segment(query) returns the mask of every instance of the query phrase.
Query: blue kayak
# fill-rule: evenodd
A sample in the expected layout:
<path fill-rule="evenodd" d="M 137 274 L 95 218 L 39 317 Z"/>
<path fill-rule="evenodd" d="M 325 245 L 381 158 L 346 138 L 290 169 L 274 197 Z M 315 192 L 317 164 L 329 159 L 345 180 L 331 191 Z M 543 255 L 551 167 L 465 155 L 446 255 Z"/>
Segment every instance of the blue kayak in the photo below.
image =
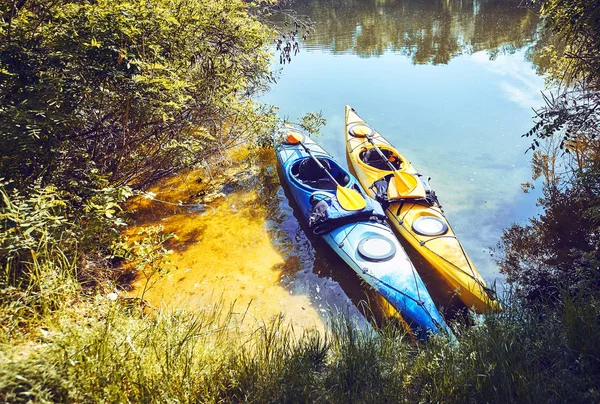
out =
<path fill-rule="evenodd" d="M 396 309 L 418 338 L 426 340 L 430 333 L 445 332 L 452 335 L 432 300 L 425 286 L 400 243 L 386 223 L 386 216 L 380 204 L 366 195 L 354 177 L 337 163 L 328 153 L 298 129 L 287 126 L 275 137 L 275 150 L 283 177 L 310 230 L 321 237 L 361 278 L 381 295 Z M 354 205 L 355 201 L 362 203 L 359 207 Z"/>

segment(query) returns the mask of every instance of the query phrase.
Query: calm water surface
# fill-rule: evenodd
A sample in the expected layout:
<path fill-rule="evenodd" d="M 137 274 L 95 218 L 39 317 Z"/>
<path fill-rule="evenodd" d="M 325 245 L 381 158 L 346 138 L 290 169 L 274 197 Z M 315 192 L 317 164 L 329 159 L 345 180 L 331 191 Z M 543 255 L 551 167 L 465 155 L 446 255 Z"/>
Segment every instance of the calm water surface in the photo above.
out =
<path fill-rule="evenodd" d="M 488 282 L 503 282 L 490 254 L 490 247 L 496 247 L 503 229 L 536 213 L 536 194 L 523 194 L 520 185 L 531 178 L 530 154 L 524 154 L 529 142 L 521 137 L 532 125 L 533 108 L 542 105 L 540 92 L 545 86 L 528 57 L 535 40 L 538 21 L 535 13 L 518 7 L 519 1 L 409 1 L 346 1 L 298 0 L 292 5 L 299 15 L 306 15 L 316 22 L 315 31 L 301 45 L 301 52 L 282 68 L 278 82 L 261 100 L 279 106 L 280 117 L 295 120 L 310 111 L 322 111 L 327 123 L 319 142 L 342 163 L 346 165 L 344 138 L 344 105 L 349 104 L 369 123 L 398 147 L 419 171 L 430 176 L 448 218 L 473 261 Z"/>

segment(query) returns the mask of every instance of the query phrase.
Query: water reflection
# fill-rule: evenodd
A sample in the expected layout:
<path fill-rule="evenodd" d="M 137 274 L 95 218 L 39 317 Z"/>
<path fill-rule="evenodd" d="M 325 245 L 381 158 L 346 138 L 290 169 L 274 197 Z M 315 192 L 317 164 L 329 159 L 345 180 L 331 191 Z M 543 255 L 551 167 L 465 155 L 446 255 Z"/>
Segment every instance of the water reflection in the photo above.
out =
<path fill-rule="evenodd" d="M 327 49 L 334 53 L 352 53 L 363 57 L 378 56 L 391 51 L 410 57 L 415 64 L 447 64 L 454 56 L 486 50 L 493 54 L 500 52 L 513 52 L 534 40 L 539 19 L 536 14 L 520 6 L 522 0 L 344 0 L 340 1 L 296 0 L 293 8 L 301 15 L 306 15 L 316 22 L 315 33 L 304 42 L 307 48 Z"/>

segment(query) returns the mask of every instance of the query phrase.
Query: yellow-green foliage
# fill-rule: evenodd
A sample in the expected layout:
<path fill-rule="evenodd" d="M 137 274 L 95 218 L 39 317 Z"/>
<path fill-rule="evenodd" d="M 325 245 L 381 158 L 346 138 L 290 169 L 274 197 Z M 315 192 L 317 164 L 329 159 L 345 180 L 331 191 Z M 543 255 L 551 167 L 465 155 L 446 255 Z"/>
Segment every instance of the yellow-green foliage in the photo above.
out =
<path fill-rule="evenodd" d="M 546 98 L 546 105 L 536 111 L 536 123 L 526 136 L 535 136 L 530 149 L 534 150 L 540 146 L 539 139 L 544 139 L 556 134 L 562 136 L 561 148 L 565 148 L 568 143 L 583 142 L 587 139 L 594 139 L 600 137 L 600 58 L 599 54 L 600 44 L 600 2 L 593 0 L 534 0 L 533 3 L 541 4 L 541 14 L 544 18 L 544 24 L 539 40 L 531 54 L 532 60 L 539 66 L 539 70 L 547 74 L 547 80 L 551 85 L 559 85 L 551 90 L 551 95 Z"/>
<path fill-rule="evenodd" d="M 265 87 L 270 78 L 270 53 L 266 43 L 274 33 L 250 14 L 256 5 L 239 0 L 72 1 L 68 0 L 52 1 L 33 0 L 25 2 L 1 2 L 0 9 L 0 147 L 4 153 L 0 163 L 0 174 L 22 188 L 42 175 L 45 184 L 61 182 L 61 188 L 78 189 L 104 176 L 113 185 L 125 183 L 143 185 L 203 159 L 214 149 L 268 129 L 269 121 L 250 97 Z"/>
<path fill-rule="evenodd" d="M 594 0 L 546 0 L 538 2 L 542 4 L 541 11 L 547 29 L 556 34 L 558 40 L 554 40 L 544 49 L 544 53 L 548 60 L 548 70 L 553 78 L 567 84 L 572 84 L 582 81 L 591 81 L 598 85 L 598 69 L 600 65 L 600 58 L 598 54 L 600 41 L 600 4 Z"/>

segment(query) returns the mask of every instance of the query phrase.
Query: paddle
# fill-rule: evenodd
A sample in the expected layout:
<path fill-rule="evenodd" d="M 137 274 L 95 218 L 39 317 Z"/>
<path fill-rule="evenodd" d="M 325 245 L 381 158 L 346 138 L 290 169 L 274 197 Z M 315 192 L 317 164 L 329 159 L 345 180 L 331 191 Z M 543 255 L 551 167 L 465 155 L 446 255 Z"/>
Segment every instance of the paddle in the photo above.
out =
<path fill-rule="evenodd" d="M 309 148 L 302 142 L 303 137 L 300 133 L 290 132 L 287 141 L 293 144 L 300 144 L 303 148 L 316 163 L 328 176 L 337 186 L 336 191 L 336 196 L 343 209 L 350 211 L 357 210 L 363 210 L 366 206 L 366 201 L 362 195 L 355 190 L 341 186 L 337 180 L 333 176 L 311 152 Z"/>
<path fill-rule="evenodd" d="M 356 136 L 360 137 L 363 136 L 368 140 L 379 155 L 387 164 L 393 173 L 394 176 L 388 187 L 388 195 L 398 195 L 402 197 L 417 198 L 422 198 L 426 197 L 424 188 L 418 179 L 413 175 L 404 171 L 398 171 L 388 159 L 376 145 L 371 135 L 369 134 L 373 132 L 371 128 L 365 125 L 361 125 L 352 129 L 352 133 Z M 409 194 L 417 189 L 417 192 L 410 195 Z"/>

